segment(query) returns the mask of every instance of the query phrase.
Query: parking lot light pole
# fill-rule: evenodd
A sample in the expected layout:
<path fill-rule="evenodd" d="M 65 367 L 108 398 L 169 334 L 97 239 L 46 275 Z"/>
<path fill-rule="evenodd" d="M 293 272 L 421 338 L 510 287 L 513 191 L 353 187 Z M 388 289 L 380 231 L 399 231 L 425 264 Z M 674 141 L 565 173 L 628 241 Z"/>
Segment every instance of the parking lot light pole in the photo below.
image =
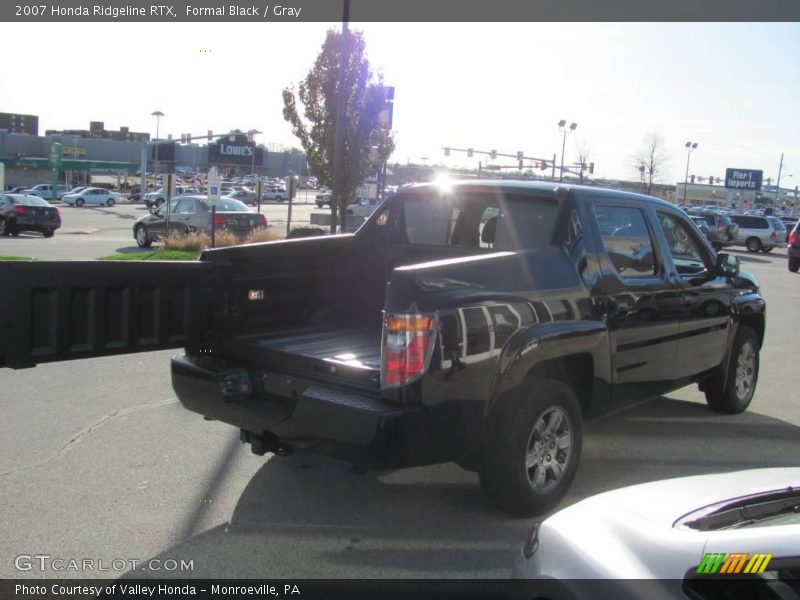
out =
<path fill-rule="evenodd" d="M 687 163 L 686 168 L 684 189 L 683 202 L 683 206 L 687 205 L 686 204 L 687 198 L 688 176 L 690 158 L 691 152 L 697 148 L 698 144 L 695 142 L 686 142 L 685 147 L 687 150 Z"/>
<path fill-rule="evenodd" d="M 166 115 L 158 110 L 151 113 L 151 116 L 155 116 L 157 120 L 157 124 L 155 144 L 155 164 L 154 185 L 158 184 L 157 183 L 157 179 L 159 167 L 159 134 L 160 118 Z"/>
<path fill-rule="evenodd" d="M 559 130 L 563 132 L 562 149 L 560 172 L 560 176 L 559 181 L 563 181 L 564 165 L 565 145 L 566 137 L 567 133 L 573 133 L 577 127 L 577 123 L 574 122 L 570 124 L 569 128 L 566 127 L 566 120 L 561 119 L 558 124 Z"/>

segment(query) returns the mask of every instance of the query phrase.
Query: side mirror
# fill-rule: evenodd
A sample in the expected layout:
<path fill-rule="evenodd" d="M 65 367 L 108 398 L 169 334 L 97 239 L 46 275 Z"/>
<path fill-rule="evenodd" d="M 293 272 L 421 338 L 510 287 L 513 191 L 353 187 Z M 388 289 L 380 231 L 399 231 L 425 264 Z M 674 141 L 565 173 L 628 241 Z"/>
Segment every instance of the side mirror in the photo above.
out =
<path fill-rule="evenodd" d="M 725 253 L 719 253 L 717 256 L 717 271 L 718 275 L 733 277 L 738 276 L 740 271 L 740 262 L 737 256 Z"/>

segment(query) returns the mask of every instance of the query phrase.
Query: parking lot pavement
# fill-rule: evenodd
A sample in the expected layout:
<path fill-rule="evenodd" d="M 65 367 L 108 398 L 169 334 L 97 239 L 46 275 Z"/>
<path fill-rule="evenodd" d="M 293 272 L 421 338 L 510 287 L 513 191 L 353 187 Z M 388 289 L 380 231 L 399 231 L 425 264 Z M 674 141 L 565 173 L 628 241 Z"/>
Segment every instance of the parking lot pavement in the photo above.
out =
<path fill-rule="evenodd" d="M 476 475 L 451 464 L 362 475 L 350 474 L 346 463 L 301 451 L 289 457 L 256 457 L 239 444 L 235 429 L 183 410 L 171 394 L 169 367 L 170 351 L 44 365 L 28 370 L 1 372 L 4 399 L 0 424 L 0 577 L 98 577 L 98 572 L 16 571 L 15 556 L 39 553 L 63 558 L 192 560 L 192 571 L 177 572 L 127 567 L 111 575 L 288 578 L 313 577 L 506 577 L 522 538 L 533 520 L 517 519 L 495 510 L 482 496 Z M 735 251 L 744 267 L 758 278 L 769 307 L 758 389 L 749 411 L 730 417 L 709 412 L 695 387 L 627 407 L 587 424 L 582 463 L 565 504 L 619 486 L 663 478 L 759 467 L 796 465 L 800 451 L 800 413 L 794 393 L 793 344 L 787 332 L 795 330 L 794 306 L 800 275 L 788 273 L 784 250 L 766 255 Z"/>

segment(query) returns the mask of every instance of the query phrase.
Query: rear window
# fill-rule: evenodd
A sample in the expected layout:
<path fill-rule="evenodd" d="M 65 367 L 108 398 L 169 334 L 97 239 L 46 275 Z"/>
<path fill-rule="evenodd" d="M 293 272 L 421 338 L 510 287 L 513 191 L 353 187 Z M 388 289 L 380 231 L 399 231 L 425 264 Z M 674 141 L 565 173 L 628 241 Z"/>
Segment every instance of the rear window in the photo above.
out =
<path fill-rule="evenodd" d="M 33 206 L 51 206 L 50 203 L 43 199 L 36 196 L 8 196 L 14 204 L 18 205 Z"/>
<path fill-rule="evenodd" d="M 237 200 L 226 198 L 216 201 L 216 207 L 217 211 L 236 212 L 250 212 L 250 209 L 246 205 L 241 202 Z"/>
<path fill-rule="evenodd" d="M 770 217 L 772 218 L 768 218 L 769 221 L 777 231 L 785 231 L 786 227 L 784 223 L 779 219 L 775 217 Z"/>
<path fill-rule="evenodd" d="M 465 248 L 507 250 L 543 247 L 550 244 L 559 204 L 554 199 L 516 194 L 506 194 L 493 190 L 487 193 L 469 192 L 449 196 L 411 197 L 402 204 L 402 228 L 408 243 L 425 245 L 452 246 Z"/>

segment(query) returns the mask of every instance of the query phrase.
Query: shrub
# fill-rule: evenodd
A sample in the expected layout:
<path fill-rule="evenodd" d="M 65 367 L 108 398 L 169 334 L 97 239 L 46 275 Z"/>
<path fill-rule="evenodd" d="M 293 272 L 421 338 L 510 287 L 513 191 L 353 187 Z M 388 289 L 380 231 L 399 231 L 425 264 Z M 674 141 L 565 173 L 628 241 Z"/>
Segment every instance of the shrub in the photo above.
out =
<path fill-rule="evenodd" d="M 277 232 L 267 229 L 257 229 L 252 231 L 245 237 L 244 243 L 255 243 L 279 240 L 280 236 Z"/>
<path fill-rule="evenodd" d="M 286 237 L 288 238 L 312 237 L 326 235 L 326 230 L 318 227 L 297 227 L 292 229 Z"/>
<path fill-rule="evenodd" d="M 185 234 L 173 232 L 163 241 L 163 250 L 173 250 L 199 252 L 209 247 L 211 243 L 210 236 L 202 232 Z"/>
<path fill-rule="evenodd" d="M 239 237 L 229 231 L 223 230 L 215 231 L 215 247 L 225 247 L 237 245 L 242 243 Z M 209 238 L 209 244 L 205 247 L 211 247 L 210 235 Z"/>

